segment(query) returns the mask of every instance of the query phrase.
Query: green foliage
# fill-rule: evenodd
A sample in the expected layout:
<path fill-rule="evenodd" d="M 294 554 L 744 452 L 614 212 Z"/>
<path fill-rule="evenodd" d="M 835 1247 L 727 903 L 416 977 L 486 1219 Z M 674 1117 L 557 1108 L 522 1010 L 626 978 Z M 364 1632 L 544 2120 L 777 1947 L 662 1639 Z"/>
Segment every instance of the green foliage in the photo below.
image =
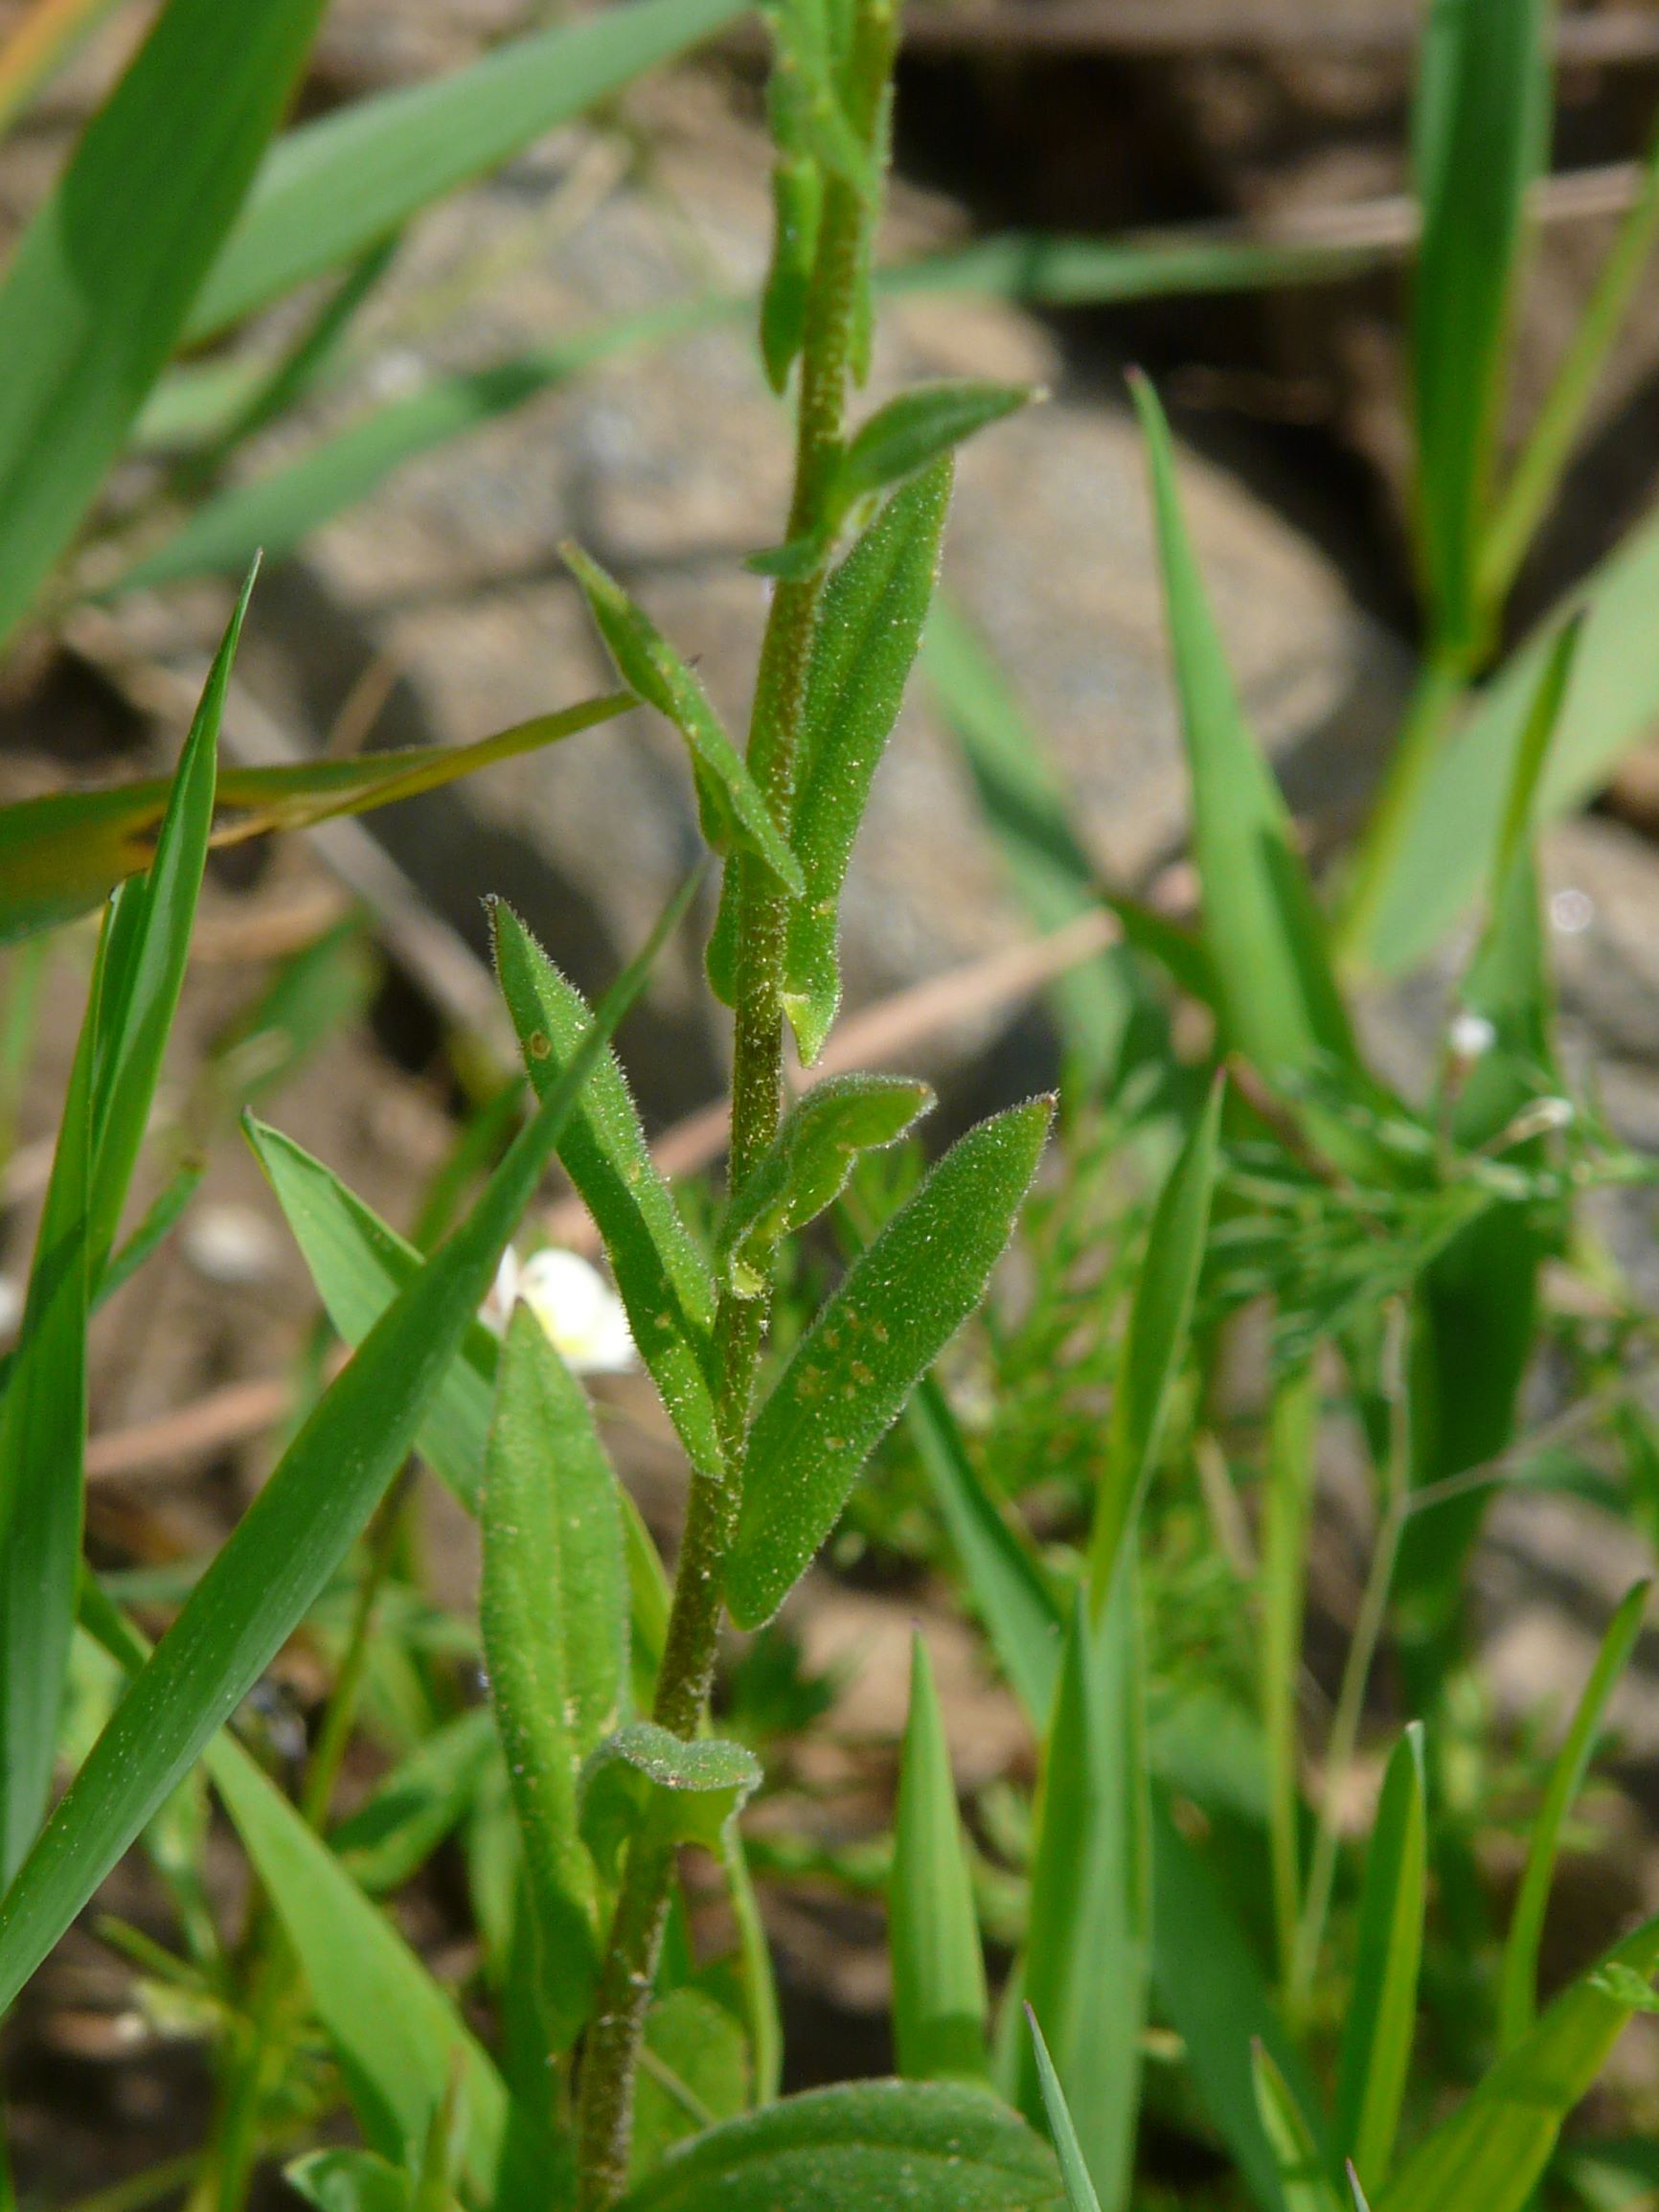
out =
<path fill-rule="evenodd" d="M 913 1637 L 909 1713 L 896 1813 L 890 1915 L 894 1981 L 894 2031 L 899 2072 L 912 2079 L 985 2078 L 989 2074 L 985 2031 L 988 2003 L 983 1954 L 943 1724 L 925 1644 L 919 1633 Z"/>
<path fill-rule="evenodd" d="M 830 1532 L 867 1455 L 900 1412 L 913 1387 L 982 1296 L 1035 1170 L 1049 1125 L 1051 1106 L 1041 1099 L 1006 1112 L 963 1137 L 859 1258 L 799 1344 L 755 1421 L 744 1464 L 741 1511 L 727 1570 L 727 1600 L 739 1626 L 756 1627 L 771 1616 Z"/>
<path fill-rule="evenodd" d="M 605 1738 L 586 1762 L 581 1778 L 580 1832 L 603 1870 L 612 1874 L 621 1845 L 637 1832 L 668 1843 L 694 1842 L 718 1853 L 727 1825 L 760 1782 L 761 1770 L 753 1753 L 743 1745 L 712 1738 L 687 1742 L 649 1721 L 635 1722 Z"/>

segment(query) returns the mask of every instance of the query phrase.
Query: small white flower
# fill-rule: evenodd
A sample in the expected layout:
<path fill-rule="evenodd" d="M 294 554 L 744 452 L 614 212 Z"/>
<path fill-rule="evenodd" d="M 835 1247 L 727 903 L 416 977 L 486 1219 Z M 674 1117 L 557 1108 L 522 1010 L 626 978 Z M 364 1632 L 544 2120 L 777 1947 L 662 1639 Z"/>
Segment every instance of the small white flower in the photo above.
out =
<path fill-rule="evenodd" d="M 516 1299 L 529 1307 L 570 1369 L 577 1374 L 622 1373 L 636 1364 L 636 1350 L 622 1302 L 605 1279 L 581 1255 L 557 1247 L 543 1248 L 522 1261 L 509 1247 L 482 1316 L 500 1332 Z"/>
<path fill-rule="evenodd" d="M 207 1282 L 222 1287 L 250 1288 L 270 1280 L 281 1267 L 284 1242 L 274 1225 L 260 1212 L 239 1203 L 207 1204 L 187 1217 L 180 1238 L 181 1248 L 188 1265 Z"/>
<path fill-rule="evenodd" d="M 1568 935 L 1579 933 L 1588 928 L 1595 919 L 1593 900 L 1579 888 L 1564 888 L 1555 893 L 1548 903 L 1551 923 L 1557 932 Z"/>
<path fill-rule="evenodd" d="M 1491 1049 L 1496 1040 L 1496 1029 L 1488 1017 L 1474 1011 L 1466 1009 L 1457 1014 L 1449 1025 L 1448 1039 L 1452 1053 L 1463 1061 L 1474 1061 Z"/>

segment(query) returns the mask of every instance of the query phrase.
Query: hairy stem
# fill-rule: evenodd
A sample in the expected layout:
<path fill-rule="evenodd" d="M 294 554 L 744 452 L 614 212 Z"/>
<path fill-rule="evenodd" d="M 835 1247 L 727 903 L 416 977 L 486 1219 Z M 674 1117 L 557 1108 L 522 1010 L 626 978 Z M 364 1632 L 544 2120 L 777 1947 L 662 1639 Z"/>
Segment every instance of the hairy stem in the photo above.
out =
<path fill-rule="evenodd" d="M 693 1475 L 654 1709 L 658 1723 L 689 1738 L 700 1725 L 714 1671 L 725 1564 L 739 1502 L 739 1480 L 769 1308 L 773 1255 L 761 1254 L 762 1293 L 742 1298 L 721 1290 L 715 1331 L 723 1479 Z M 578 2122 L 580 2212 L 602 2212 L 625 2187 L 631 2137 L 634 2081 L 673 1874 L 672 1851 L 637 1838 L 628 1852 L 582 2062 Z M 842 439 L 865 209 L 850 186 L 833 181 L 828 190 L 803 351 L 795 482 L 789 520 L 790 539 L 816 534 Z M 783 969 L 788 901 L 760 862 L 739 853 L 732 860 L 737 909 L 737 981 L 729 1180 L 737 1190 L 778 1132 L 783 1102 Z M 809 654 L 828 560 L 807 577 L 779 582 L 762 644 L 747 752 L 750 770 L 781 826 L 787 830 Z"/>

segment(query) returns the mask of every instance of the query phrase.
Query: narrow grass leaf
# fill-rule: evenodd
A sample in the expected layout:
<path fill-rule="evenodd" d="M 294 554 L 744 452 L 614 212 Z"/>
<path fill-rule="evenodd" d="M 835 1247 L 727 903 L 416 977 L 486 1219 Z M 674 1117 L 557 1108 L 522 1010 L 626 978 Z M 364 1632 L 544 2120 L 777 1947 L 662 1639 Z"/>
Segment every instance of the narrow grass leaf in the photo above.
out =
<path fill-rule="evenodd" d="M 893 1869 L 889 1893 L 890 1943 L 894 1978 L 893 2016 L 898 2069 L 908 2078 L 989 2080 L 986 1977 L 971 1880 L 943 1724 L 926 1647 L 918 1631 L 913 1635 L 910 1700 L 895 1819 Z"/>
<path fill-rule="evenodd" d="M 606 1877 L 612 1876 L 624 1843 L 639 1832 L 661 1843 L 695 1842 L 718 1857 L 727 1826 L 762 1778 L 760 1765 L 747 1746 L 712 1737 L 687 1741 L 649 1721 L 637 1721 L 607 1737 L 589 1754 L 580 1777 L 580 1829 L 585 1841 Z"/>
<path fill-rule="evenodd" d="M 360 503 L 407 463 L 511 412 L 620 352 L 670 338 L 707 319 L 704 304 L 691 304 L 616 319 L 555 347 L 528 352 L 483 368 L 435 375 L 423 389 L 377 407 L 282 467 L 232 486 L 204 502 L 174 533 L 125 569 L 98 594 L 105 599 L 166 585 L 190 577 L 242 569 L 257 549 L 273 560 L 292 552 L 326 522 Z"/>
<path fill-rule="evenodd" d="M 453 2004 L 384 1915 L 359 1889 L 326 1844 L 228 1733 L 219 1733 L 206 1745 L 205 1760 L 215 1785 L 296 1952 L 315 2010 L 335 2049 L 356 2111 L 373 2148 L 394 2162 L 413 2161 L 460 2065 L 466 2083 L 467 2128 L 464 2163 L 470 2189 L 485 2203 L 492 2200 L 510 2140 L 511 2114 L 501 2078 Z M 82 1582 L 82 1618 L 86 1630 L 138 1680 L 151 1657 L 149 1647 L 88 1575 Z"/>
<path fill-rule="evenodd" d="M 96 1280 L 112 1248 L 137 1158 L 145 1137 L 183 979 L 215 813 L 217 741 L 228 683 L 255 578 L 250 571 L 217 651 L 176 769 L 148 872 L 117 901 L 102 1003 L 93 1105 L 95 1149 L 89 1231 L 90 1266 Z"/>
<path fill-rule="evenodd" d="M 815 1060 L 839 1007 L 840 980 L 836 950 L 839 905 L 850 857 L 876 767 L 896 723 L 933 595 L 952 479 L 948 460 L 924 471 L 892 497 L 832 574 L 824 592 L 807 673 L 790 839 L 805 877 L 805 896 L 790 908 L 784 954 L 784 1005 L 806 1064 Z M 711 978 L 724 996 L 721 949 L 733 920 L 725 904 L 710 956 Z"/>
<path fill-rule="evenodd" d="M 1259 1668 L 1260 1700 L 1269 1797 L 1269 1835 L 1275 1927 L 1281 1974 L 1294 1987 L 1303 1900 L 1299 1861 L 1302 1811 L 1298 1692 L 1303 1677 L 1306 1606 L 1320 1398 L 1311 1364 L 1303 1363 L 1275 1378 L 1272 1389 L 1261 1529 Z"/>
<path fill-rule="evenodd" d="M 1134 1292 L 1119 1367 L 1106 1456 L 1090 1539 L 1090 1587 L 1096 1609 L 1105 1603 L 1125 1538 L 1134 1525 L 1154 1464 L 1170 1392 L 1186 1355 L 1190 1323 L 1209 1227 L 1223 1092 L 1216 1083 L 1162 1190 L 1148 1228 L 1146 1254 Z"/>
<path fill-rule="evenodd" d="M 1532 2028 L 1536 2010 L 1537 1965 L 1546 1911 L 1564 1826 L 1582 1787 L 1608 1704 L 1631 1656 L 1647 1612 L 1653 1584 L 1645 1580 L 1631 1587 L 1613 1617 L 1551 1772 L 1531 1837 L 1525 1873 L 1513 1907 L 1500 1973 L 1498 2010 L 1499 2044 L 1505 2051 L 1517 2045 Z"/>
<path fill-rule="evenodd" d="M 19 1329 L 0 1401 L 0 1871 L 9 1882 L 35 1838 L 49 1801 L 73 1634 L 84 1501 L 84 1451 L 87 1423 L 87 1346 L 93 1057 L 103 963 L 102 944 L 67 1089 Z"/>
<path fill-rule="evenodd" d="M 580 548 L 568 542 L 560 549 L 625 682 L 681 732 L 690 750 L 705 836 L 716 852 L 728 853 L 739 847 L 763 862 L 785 891 L 799 897 L 805 886 L 801 869 L 743 760 L 726 733 L 693 671 L 614 580 Z"/>
<path fill-rule="evenodd" d="M 1179 506 L 1170 437 L 1161 408 L 1148 381 L 1137 376 L 1132 388 L 1149 456 L 1168 622 L 1189 768 L 1206 943 L 1220 992 L 1228 1038 L 1271 1081 L 1328 1060 L 1352 1066 L 1355 1051 L 1348 1018 L 1332 976 L 1322 924 L 1295 844 L 1292 825 L 1273 774 L 1245 720 Z"/>
<path fill-rule="evenodd" d="M 1095 864 L 1079 841 L 1074 825 L 1077 811 L 1040 733 L 1034 728 L 985 644 L 948 594 L 936 595 L 921 650 L 920 670 L 961 746 L 979 803 L 1018 899 L 1037 929 L 1050 934 L 1101 903 Z M 1135 977 L 1121 949 L 1113 948 L 1057 978 L 1048 990 L 1064 1039 L 1086 1084 L 1105 1081 L 1117 1066 L 1139 994 Z"/>
<path fill-rule="evenodd" d="M 1255 2098 L 1252 2049 L 1258 2041 L 1268 2051 L 1306 2112 L 1317 2109 L 1307 2074 L 1280 2022 L 1252 1946 L 1199 1852 L 1180 1832 L 1162 1791 L 1152 1790 L 1153 1975 L 1160 2007 L 1182 2039 L 1194 2088 L 1262 2212 L 1286 2212 L 1276 2157 L 1263 2130 Z"/>
<path fill-rule="evenodd" d="M 1415 119 L 1416 181 L 1423 221 L 1414 292 L 1413 372 L 1417 443 L 1416 498 L 1419 558 L 1431 614 L 1441 642 L 1466 652 L 1478 647 L 1484 609 L 1479 606 L 1475 578 L 1506 389 L 1504 360 L 1524 229 L 1526 193 L 1548 158 L 1552 11 L 1548 0 L 1435 0 L 1425 26 Z"/>
<path fill-rule="evenodd" d="M 1388 2176 L 1415 2038 L 1419 1971 L 1422 1948 L 1427 1879 L 1427 1815 L 1421 1724 L 1413 1722 L 1390 1757 L 1373 1828 L 1360 1901 L 1357 1960 L 1342 2035 L 1334 2119 L 1335 2149 L 1368 2188 L 1378 2188 Z"/>
<path fill-rule="evenodd" d="M 740 1295 L 757 1295 L 761 1288 L 759 1257 L 785 1233 L 807 1225 L 838 1197 L 860 1153 L 897 1143 L 935 1103 L 931 1086 L 913 1079 L 855 1073 L 821 1082 L 789 1108 L 778 1135 L 731 1199 L 719 1235 L 716 1256 L 727 1283 Z"/>
<path fill-rule="evenodd" d="M 828 2206 L 858 2206 L 858 2212 L 1060 2212 L 1066 2200 L 1052 2152 L 1020 2119 L 979 2089 L 934 2083 L 853 2083 L 795 2096 L 708 2132 L 671 2153 L 655 2173 L 625 2194 L 618 2212 L 703 2212 L 716 2202 L 724 2212 L 827 2212 Z"/>
<path fill-rule="evenodd" d="M 71 538 L 181 333 L 193 299 L 230 229 L 314 37 L 324 0 L 247 0 L 231 11 L 215 0 L 170 0 L 108 102 L 86 129 L 64 173 L 36 213 L 12 255 L 0 293 L 0 639 L 11 630 Z"/>
<path fill-rule="evenodd" d="M 740 1627 L 756 1628 L 774 1613 L 837 1519 L 864 1460 L 902 1409 L 913 1388 L 979 1301 L 1011 1231 L 1020 1202 L 1035 1172 L 1051 1119 L 1051 1103 L 1041 1098 L 994 1117 L 962 1137 L 860 1256 L 799 1343 L 750 1430 L 738 1528 L 728 1563 L 727 1599 Z"/>
<path fill-rule="evenodd" d="M 501 44 L 466 68 L 355 103 L 284 135 L 260 171 L 242 214 L 194 304 L 187 332 L 194 340 L 213 333 L 393 235 L 424 205 L 495 169 L 558 124 L 572 119 L 640 75 L 727 26 L 742 11 L 738 0 L 641 0 Z"/>
<path fill-rule="evenodd" d="M 1033 2044 L 1045 2112 L 1060 2168 L 1070 2212 L 1102 2212 L 1086 2166 L 1063 2090 L 1034 2013 L 1028 2004 L 1025 2011 Z"/>
<path fill-rule="evenodd" d="M 474 743 L 450 747 L 424 746 L 357 758 L 220 771 L 216 785 L 218 814 L 211 843 L 221 848 L 279 830 L 296 830 L 419 795 L 497 763 L 579 733 L 625 712 L 635 703 L 628 694 L 616 694 L 530 720 Z M 0 808 L 0 945 L 83 914 L 124 879 L 148 867 L 172 791 L 172 778 L 143 781 L 100 791 L 57 794 Z"/>
<path fill-rule="evenodd" d="M 1635 2007 L 1607 1976 L 1607 1969 L 1623 1970 L 1648 1985 L 1659 1969 L 1659 1924 L 1650 1919 L 1558 1995 L 1521 2041 L 1498 2060 L 1460 2108 L 1437 2128 L 1395 2172 L 1385 2189 L 1373 2195 L 1376 2212 L 1523 2212 L 1551 2158 L 1564 2119 L 1590 2088 Z"/>
<path fill-rule="evenodd" d="M 560 1142 L 560 1158 L 600 1229 L 635 1341 L 694 1468 L 717 1475 L 722 1466 L 715 1412 L 710 1337 L 716 1306 L 713 1278 L 651 1157 L 625 1076 L 613 1055 L 605 1054 L 582 1090 Z M 496 967 L 534 1087 L 542 1096 L 561 1079 L 589 1021 L 587 1006 L 505 903 L 491 906 Z"/>
<path fill-rule="evenodd" d="M 476 1707 L 440 1725 L 384 1775 L 362 1804 L 330 1832 L 329 1848 L 361 1889 L 374 1896 L 395 1890 L 408 1882 L 469 1812 L 485 1773 L 500 1755 L 492 1716 L 487 1707 Z"/>
<path fill-rule="evenodd" d="M 581 1084 L 627 1006 L 639 995 L 663 939 L 682 916 L 695 884 L 693 878 L 670 903 L 646 949 L 611 990 L 583 1045 L 497 1169 L 468 1218 L 384 1313 L 301 1428 L 261 1493 L 194 1587 L 175 1622 L 128 1690 L 0 1904 L 0 2007 L 8 2004 L 135 1836 L 241 1700 L 319 1594 L 393 1478 L 494 1275 L 502 1251 L 541 1179 Z"/>
<path fill-rule="evenodd" d="M 1277 2162 L 1286 2212 L 1343 2212 L 1336 2192 L 1324 2167 L 1305 2117 L 1275 2063 L 1260 2041 L 1253 2046 L 1253 2076 L 1259 2112 Z"/>
<path fill-rule="evenodd" d="M 1004 1673 L 1018 1697 L 1034 1732 L 1045 1729 L 1053 1712 L 1066 1622 L 1065 1611 L 1032 1546 L 1013 1527 L 975 1468 L 960 1427 L 938 1381 L 929 1375 L 920 1381 L 905 1414 L 908 1426 L 930 1483 L 934 1499 L 961 1563 L 967 1588 Z"/>
<path fill-rule="evenodd" d="M 1022 1995 L 1048 2041 L 1097 2194 L 1106 2212 L 1122 2212 L 1129 2201 L 1139 2112 L 1142 2047 L 1148 1995 L 1150 1907 L 1146 1749 L 1139 1663 L 1136 1582 L 1127 1555 L 1098 1615 L 1081 1589 L 1077 1592 L 1046 1749 L 1021 1981 Z M 1034 2123 L 1045 2104 L 1034 2049 L 1022 2053 L 1017 2102 Z"/>
<path fill-rule="evenodd" d="M 1482 891 L 1518 758 L 1561 627 L 1581 612 L 1582 630 L 1537 796 L 1537 818 L 1557 819 L 1602 787 L 1619 758 L 1647 738 L 1659 715 L 1659 661 L 1650 649 L 1651 609 L 1659 584 L 1659 525 L 1636 529 L 1523 649 L 1511 655 L 1428 770 L 1372 924 L 1353 949 L 1371 966 L 1392 974 L 1422 961 Z"/>
<path fill-rule="evenodd" d="M 881 406 L 852 436 L 839 468 L 836 490 L 845 505 L 885 489 L 948 456 L 966 438 L 1020 409 L 1037 396 L 1034 387 L 973 379 L 953 379 L 917 386 Z"/>
<path fill-rule="evenodd" d="M 500 1363 L 483 1500 L 483 1574 L 480 1613 L 492 1701 L 507 1759 L 538 1940 L 543 1997 L 555 2048 L 568 2048 L 583 2025 L 599 1963 L 598 1894 L 577 1813 L 581 1762 L 621 1721 L 627 1667 L 627 1602 L 617 1483 L 599 1440 L 586 1398 L 529 1309 L 520 1304 L 511 1316 Z"/>

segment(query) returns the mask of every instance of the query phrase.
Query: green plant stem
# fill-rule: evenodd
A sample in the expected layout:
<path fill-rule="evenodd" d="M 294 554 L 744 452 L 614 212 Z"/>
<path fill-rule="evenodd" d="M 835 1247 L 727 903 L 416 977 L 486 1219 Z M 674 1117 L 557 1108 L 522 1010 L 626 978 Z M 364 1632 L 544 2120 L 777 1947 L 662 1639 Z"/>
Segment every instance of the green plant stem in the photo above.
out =
<path fill-rule="evenodd" d="M 1368 1685 L 1386 1617 L 1396 1562 L 1411 1503 L 1408 1493 L 1409 1443 L 1408 1406 L 1403 1380 L 1397 1374 L 1391 1388 L 1395 1417 L 1384 1473 L 1384 1492 L 1369 1571 L 1347 1656 L 1326 1748 L 1324 1785 L 1286 1992 L 1286 2014 L 1293 2024 L 1305 2019 L 1308 2011 L 1334 1885 L 1341 1807 L 1356 1750 Z M 1387 1357 L 1394 1370 L 1403 1366 L 1403 1318 L 1395 1316 Z"/>
<path fill-rule="evenodd" d="M 1422 667 L 1375 804 L 1355 854 L 1337 931 L 1337 950 L 1347 962 L 1361 964 L 1429 772 L 1435 763 L 1470 673 L 1464 652 L 1443 647 L 1432 651 Z"/>
<path fill-rule="evenodd" d="M 756 1254 L 762 1292 L 745 1299 L 722 1290 L 715 1329 L 723 1476 L 693 1475 L 654 1708 L 657 1723 L 689 1738 L 700 1724 L 714 1671 L 724 1571 L 739 1501 L 739 1476 L 769 1305 L 774 1253 Z M 638 2055 L 660 1948 L 674 1862 L 672 1849 L 636 1837 L 628 1853 L 582 2062 L 578 2120 L 579 2212 L 602 2212 L 626 2186 Z M 841 445 L 865 210 L 850 188 L 833 180 L 828 190 L 803 351 L 796 471 L 788 532 L 791 540 L 814 534 L 825 512 L 825 495 Z M 782 1111 L 784 952 L 788 902 L 759 864 L 741 854 L 734 858 L 738 953 L 729 1182 L 737 1190 L 776 1135 Z M 808 661 L 828 559 L 808 576 L 778 583 L 763 641 L 747 757 L 751 773 L 781 826 L 788 824 Z"/>
<path fill-rule="evenodd" d="M 1479 604 L 1495 620 L 1559 485 L 1605 360 L 1625 316 L 1659 232 L 1659 141 L 1656 137 L 1646 163 L 1641 193 L 1625 217 L 1568 347 L 1493 514 L 1479 551 L 1476 585 Z"/>
<path fill-rule="evenodd" d="M 1288 1984 L 1293 1970 L 1300 1907 L 1299 1835 L 1301 1815 L 1297 1718 L 1303 1645 L 1307 1554 L 1317 1394 L 1310 1370 L 1304 1369 L 1280 1383 L 1273 1400 L 1261 1545 L 1262 1633 L 1261 1703 L 1270 1791 L 1269 1839 L 1274 1916 L 1281 1973 Z"/>

